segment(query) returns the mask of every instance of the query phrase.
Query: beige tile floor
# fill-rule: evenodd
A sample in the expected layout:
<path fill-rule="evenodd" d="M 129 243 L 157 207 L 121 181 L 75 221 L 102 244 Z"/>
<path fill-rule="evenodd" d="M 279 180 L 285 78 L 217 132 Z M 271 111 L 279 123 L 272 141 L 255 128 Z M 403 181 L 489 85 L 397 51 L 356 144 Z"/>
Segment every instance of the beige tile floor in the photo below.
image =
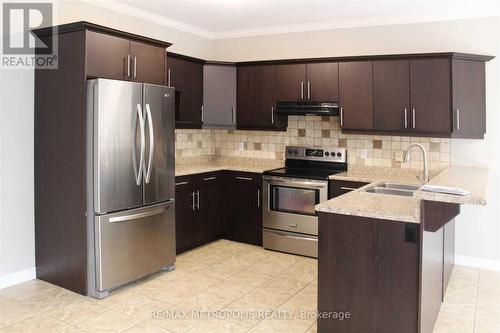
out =
<path fill-rule="evenodd" d="M 316 332 L 316 323 L 314 317 L 300 315 L 313 313 L 316 309 L 317 281 L 317 260 L 263 250 L 263 248 L 222 240 L 179 256 L 176 271 L 156 275 L 113 293 L 103 301 L 84 297 L 41 281 L 35 280 L 0 290 L 0 332 L 188 332 L 235 332 L 301 332 Z M 500 273 L 456 266 L 435 329 L 435 333 L 487 333 L 500 332 Z M 209 316 L 218 312 L 219 317 Z"/>

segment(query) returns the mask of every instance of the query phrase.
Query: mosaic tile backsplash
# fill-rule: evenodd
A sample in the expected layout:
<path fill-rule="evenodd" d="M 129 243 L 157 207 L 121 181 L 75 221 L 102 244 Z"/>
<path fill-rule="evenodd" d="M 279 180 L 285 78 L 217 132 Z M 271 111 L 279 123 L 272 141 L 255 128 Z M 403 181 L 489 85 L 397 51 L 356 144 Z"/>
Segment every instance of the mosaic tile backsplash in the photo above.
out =
<path fill-rule="evenodd" d="M 420 169 L 423 163 L 421 153 L 415 149 L 412 153 L 412 159 L 410 165 L 402 165 L 405 150 L 412 143 L 420 143 L 425 147 L 429 155 L 430 168 L 436 170 L 445 168 L 450 165 L 450 139 L 412 137 L 342 134 L 339 125 L 339 117 L 297 116 L 289 116 L 287 132 L 257 131 L 229 130 L 218 129 L 176 130 L 176 157 L 180 158 L 196 156 L 231 156 L 283 160 L 285 145 L 297 145 L 339 147 L 347 148 L 348 160 L 349 165 Z"/>

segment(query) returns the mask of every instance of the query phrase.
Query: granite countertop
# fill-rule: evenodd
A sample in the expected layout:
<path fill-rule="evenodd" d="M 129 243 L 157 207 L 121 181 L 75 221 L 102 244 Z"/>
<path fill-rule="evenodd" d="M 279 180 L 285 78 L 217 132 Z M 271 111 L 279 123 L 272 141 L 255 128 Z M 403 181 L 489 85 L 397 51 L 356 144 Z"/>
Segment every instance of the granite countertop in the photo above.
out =
<path fill-rule="evenodd" d="M 377 182 L 391 182 L 420 185 L 424 183 L 417 177 L 421 177 L 421 174 L 412 170 L 377 167 L 364 167 L 350 170 L 346 172 L 335 174 L 330 176 L 329 179 L 334 180 L 338 180 L 362 182 L 370 183 Z"/>
<path fill-rule="evenodd" d="M 415 193 L 415 198 L 422 200 L 474 205 L 487 205 L 487 196 L 488 174 L 489 172 L 487 168 L 456 166 L 451 166 L 440 173 L 431 179 L 427 184 L 439 186 L 454 187 L 464 189 L 472 192 L 466 196 L 450 195 L 446 194 L 429 192 L 420 190 Z"/>
<path fill-rule="evenodd" d="M 429 184 L 441 186 L 457 187 L 471 191 L 470 195 L 462 196 L 434 193 L 420 190 L 416 191 L 413 197 L 407 197 L 369 193 L 362 191 L 366 188 L 380 182 L 395 182 L 407 184 L 423 184 L 417 177 L 419 175 L 418 171 L 387 168 L 364 168 L 334 175 L 330 179 L 367 182 L 371 184 L 320 204 L 316 206 L 316 211 L 340 214 L 416 223 L 420 223 L 420 200 L 426 200 L 461 204 L 486 205 L 486 194 L 488 169 L 456 166 L 452 166 L 442 171 L 432 174 Z"/>
<path fill-rule="evenodd" d="M 261 173 L 265 171 L 283 167 L 284 165 L 284 161 L 265 159 L 255 159 L 240 157 L 221 157 L 217 158 L 186 158 L 176 163 L 175 176 L 179 176 L 202 173 L 226 170 L 246 172 Z"/>

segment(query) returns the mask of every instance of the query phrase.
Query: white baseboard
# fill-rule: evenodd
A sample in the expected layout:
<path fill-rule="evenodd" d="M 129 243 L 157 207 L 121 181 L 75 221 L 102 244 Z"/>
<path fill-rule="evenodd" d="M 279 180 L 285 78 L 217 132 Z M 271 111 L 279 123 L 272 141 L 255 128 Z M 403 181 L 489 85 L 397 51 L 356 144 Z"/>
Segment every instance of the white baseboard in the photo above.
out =
<path fill-rule="evenodd" d="M 36 277 L 36 268 L 32 267 L 34 268 L 31 268 L 20 271 L 6 275 L 2 276 L 0 276 L 0 289 L 1 289 L 17 284 L 37 278 Z"/>
<path fill-rule="evenodd" d="M 459 265 L 479 268 L 483 269 L 488 270 L 500 271 L 500 261 L 486 259 L 473 257 L 463 256 L 459 255 L 455 255 L 455 264 Z"/>

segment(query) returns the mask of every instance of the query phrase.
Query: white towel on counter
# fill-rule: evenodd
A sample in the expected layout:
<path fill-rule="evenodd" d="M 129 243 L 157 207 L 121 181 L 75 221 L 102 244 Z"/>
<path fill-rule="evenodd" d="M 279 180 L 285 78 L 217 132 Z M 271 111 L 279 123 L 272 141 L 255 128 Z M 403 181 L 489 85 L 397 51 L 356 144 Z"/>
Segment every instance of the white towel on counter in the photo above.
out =
<path fill-rule="evenodd" d="M 420 189 L 424 191 L 441 193 L 455 195 L 465 196 L 470 194 L 470 191 L 459 188 L 447 187 L 443 186 L 439 186 L 426 184 L 427 185 L 423 185 Z"/>

